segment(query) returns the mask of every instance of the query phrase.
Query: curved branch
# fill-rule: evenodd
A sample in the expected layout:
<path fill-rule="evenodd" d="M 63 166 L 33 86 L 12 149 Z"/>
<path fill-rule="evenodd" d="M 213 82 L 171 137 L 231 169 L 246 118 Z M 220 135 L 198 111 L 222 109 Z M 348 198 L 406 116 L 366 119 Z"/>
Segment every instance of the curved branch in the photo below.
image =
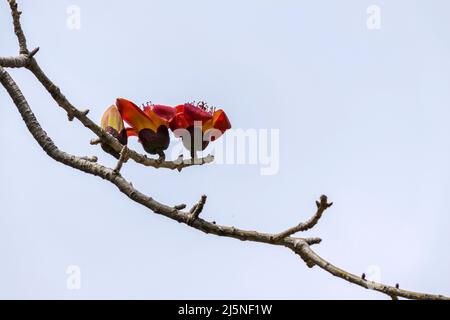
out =
<path fill-rule="evenodd" d="M 156 213 L 185 224 L 203 232 L 237 239 L 287 247 L 297 254 L 311 267 L 316 265 L 333 275 L 368 289 L 375 290 L 391 296 L 413 299 L 450 299 L 444 296 L 409 291 L 378 283 L 365 280 L 355 275 L 338 268 L 319 256 L 309 246 L 320 242 L 319 238 L 294 238 L 289 236 L 278 240 L 274 234 L 238 229 L 234 227 L 224 226 L 198 218 L 200 211 L 199 207 L 206 201 L 206 197 L 202 197 L 198 204 L 194 208 L 192 212 L 184 212 L 174 207 L 167 206 L 142 193 L 136 189 L 116 171 L 81 157 L 77 157 L 64 152 L 59 149 L 41 127 L 18 86 L 5 70 L 0 66 L 0 81 L 9 94 L 21 115 L 29 131 L 42 148 L 50 157 L 59 162 L 84 172 L 100 177 L 113 183 L 118 189 L 132 200 L 141 204 Z M 323 195 L 320 199 L 327 199 Z M 195 213 L 195 219 L 191 219 Z"/>
<path fill-rule="evenodd" d="M 112 183 L 124 194 L 129 198 L 156 213 L 167 217 L 178 222 L 186 224 L 197 230 L 219 236 L 233 238 L 245 241 L 251 241 L 286 247 L 298 254 L 309 267 L 317 266 L 335 276 L 365 288 L 381 292 L 393 298 L 401 297 L 411 299 L 450 299 L 444 296 L 409 291 L 375 282 L 367 281 L 364 277 L 360 277 L 336 267 L 315 253 L 310 246 L 321 242 L 321 238 L 295 238 L 290 236 L 299 231 L 305 231 L 315 226 L 325 210 L 331 206 L 324 195 L 317 203 L 318 210 L 314 216 L 306 222 L 277 234 L 273 234 L 239 229 L 234 227 L 219 225 L 214 222 L 207 221 L 199 217 L 206 200 L 206 196 L 202 196 L 198 203 L 188 212 L 181 211 L 186 208 L 185 204 L 170 206 L 161 203 L 146 195 L 133 187 L 134 186 L 120 175 L 120 167 L 127 157 L 145 165 L 157 167 L 166 167 L 172 169 L 181 169 L 180 165 L 172 162 L 153 163 L 157 160 L 150 159 L 131 150 L 125 148 L 115 139 L 106 133 L 86 116 L 87 112 L 76 109 L 42 71 L 26 47 L 26 40 L 21 28 L 19 20 L 19 14 L 15 0 L 9 0 L 12 12 L 15 32 L 19 40 L 20 54 L 16 63 L 14 57 L 0 58 L 0 65 L 7 66 L 23 66 L 31 70 L 59 105 L 68 113 L 69 117 L 75 117 L 98 136 L 103 142 L 107 143 L 118 152 L 124 151 L 115 170 L 98 164 L 96 157 L 78 157 L 60 150 L 42 128 L 28 104 L 20 89 L 4 68 L 0 66 L 0 82 L 7 91 L 22 117 L 29 131 L 41 147 L 50 157 L 59 162 L 76 169 L 102 178 Z"/>

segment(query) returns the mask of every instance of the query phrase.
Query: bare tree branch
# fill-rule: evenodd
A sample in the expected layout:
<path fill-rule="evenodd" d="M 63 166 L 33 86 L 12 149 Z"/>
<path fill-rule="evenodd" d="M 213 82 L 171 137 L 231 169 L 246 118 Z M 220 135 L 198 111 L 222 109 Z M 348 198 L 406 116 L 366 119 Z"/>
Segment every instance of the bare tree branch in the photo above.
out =
<path fill-rule="evenodd" d="M 15 0 L 9 0 L 15 32 L 19 41 L 20 52 L 18 57 L 0 57 L 0 82 L 7 91 L 32 136 L 46 153 L 55 160 L 80 171 L 97 176 L 112 183 L 124 194 L 129 198 L 154 212 L 208 234 L 248 241 L 264 243 L 288 248 L 300 256 L 303 261 L 310 267 L 317 266 L 335 276 L 365 288 L 378 291 L 396 299 L 400 297 L 411 299 L 450 299 L 441 295 L 414 292 L 400 289 L 398 284 L 394 287 L 366 280 L 365 275 L 360 277 L 336 267 L 315 253 L 310 246 L 321 242 L 321 238 L 295 238 L 291 236 L 296 232 L 308 230 L 315 226 L 325 210 L 331 206 L 326 196 L 321 196 L 317 204 L 317 211 L 311 219 L 285 231 L 277 234 L 264 233 L 256 231 L 244 230 L 207 221 L 199 217 L 206 201 L 206 196 L 202 196 L 198 203 L 194 205 L 189 212 L 181 211 L 186 208 L 185 204 L 170 206 L 161 203 L 134 188 L 132 184 L 122 177 L 119 172 L 124 161 L 129 157 L 141 164 L 158 168 L 180 169 L 190 165 L 185 164 L 181 165 L 174 162 L 165 162 L 159 163 L 124 147 L 115 139 L 105 132 L 87 117 L 87 112 L 76 109 L 42 71 L 26 45 L 26 39 L 22 30 L 19 19 L 20 15 Z M 3 67 L 27 67 L 43 85 L 57 103 L 61 107 L 71 116 L 77 119 L 98 136 L 101 142 L 109 145 L 116 151 L 122 153 L 115 169 L 109 168 L 97 163 L 97 157 L 80 157 L 66 153 L 58 148 L 42 128 L 28 104 L 20 89 Z"/>

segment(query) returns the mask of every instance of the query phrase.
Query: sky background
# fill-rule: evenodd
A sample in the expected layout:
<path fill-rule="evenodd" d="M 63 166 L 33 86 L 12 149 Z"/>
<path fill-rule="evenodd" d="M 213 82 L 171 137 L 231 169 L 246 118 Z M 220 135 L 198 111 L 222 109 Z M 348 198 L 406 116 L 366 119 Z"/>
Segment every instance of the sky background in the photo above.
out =
<path fill-rule="evenodd" d="M 312 249 L 332 263 L 355 274 L 379 269 L 382 282 L 411 290 L 450 295 L 450 256 L 448 252 L 450 220 L 450 89 L 450 2 L 442 0 L 424 1 L 293 1 L 257 0 L 248 1 L 79 1 L 21 0 L 22 22 L 30 48 L 41 46 L 36 59 L 77 108 L 91 108 L 90 117 L 98 121 L 103 111 L 120 96 L 141 103 L 149 100 L 169 105 L 202 99 L 226 111 L 235 129 L 280 129 L 280 167 L 277 175 L 261 176 L 259 165 L 212 165 L 190 168 L 180 173 L 162 169 L 145 168 L 130 161 L 121 171 L 134 185 L 157 200 L 166 204 L 195 203 L 204 192 L 209 196 L 202 217 L 222 224 L 268 232 L 278 232 L 310 217 L 315 211 L 314 201 L 324 193 L 335 203 L 308 236 L 322 236 L 323 242 Z M 6 92 L 1 88 L 0 165 L 0 298 L 143 298 L 328 299 L 387 299 L 381 294 L 362 289 L 316 268 L 310 269 L 288 249 L 207 235 L 155 214 L 128 199 L 111 184 L 55 162 L 44 153 L 30 135 Z M 67 122 L 67 117 L 27 70 L 10 70 L 44 128 L 62 150 L 79 155 L 98 155 L 100 162 L 113 167 L 116 160 L 88 142 L 94 135 L 77 121 Z M 0 1 L 0 55 L 15 55 L 18 50 L 6 1 Z M 81 267 L 81 290 L 66 289 L 66 269 L 70 264 Z M 368 30 L 366 7 L 374 4 L 381 7 L 381 30 Z M 81 30 L 70 30 L 66 24 L 70 4 L 81 8 Z M 135 141 L 130 145 L 142 151 Z"/>

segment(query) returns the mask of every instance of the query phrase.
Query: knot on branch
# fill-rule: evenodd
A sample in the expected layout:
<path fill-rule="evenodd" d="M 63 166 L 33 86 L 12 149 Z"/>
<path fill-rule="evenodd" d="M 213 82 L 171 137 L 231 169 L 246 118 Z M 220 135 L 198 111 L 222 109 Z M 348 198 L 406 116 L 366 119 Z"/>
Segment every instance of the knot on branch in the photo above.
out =
<path fill-rule="evenodd" d="M 74 112 L 70 111 L 67 112 L 67 117 L 69 121 L 73 121 L 75 117 L 75 116 Z"/>
<path fill-rule="evenodd" d="M 96 156 L 84 156 L 86 157 L 81 157 L 79 158 L 85 160 L 89 162 L 96 163 L 98 161 L 98 157 Z"/>

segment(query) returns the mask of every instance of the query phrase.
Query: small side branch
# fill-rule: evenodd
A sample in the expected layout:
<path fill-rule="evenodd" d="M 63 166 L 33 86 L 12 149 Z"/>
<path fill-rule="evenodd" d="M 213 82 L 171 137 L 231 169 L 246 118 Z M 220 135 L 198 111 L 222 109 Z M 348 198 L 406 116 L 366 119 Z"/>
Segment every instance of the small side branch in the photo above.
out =
<path fill-rule="evenodd" d="M 274 241 L 277 242 L 298 232 L 305 231 L 310 229 L 314 227 L 320 219 L 325 210 L 332 206 L 333 202 L 329 203 L 326 195 L 322 195 L 319 201 L 316 201 L 317 210 L 315 214 L 308 221 L 301 223 L 296 226 L 286 230 L 278 234 L 274 237 Z"/>
<path fill-rule="evenodd" d="M 309 245 L 311 245 L 320 244 L 322 241 L 322 239 L 317 237 L 312 237 L 310 238 L 306 238 L 302 239 Z"/>
<path fill-rule="evenodd" d="M 10 7 L 13 20 L 14 31 L 17 37 L 19 45 L 20 53 L 21 54 L 28 54 L 29 52 L 27 47 L 26 38 L 22 29 L 20 21 L 20 16 L 22 12 L 18 10 L 18 6 L 15 0 L 8 0 Z"/>
<path fill-rule="evenodd" d="M 175 204 L 174 209 L 178 210 L 182 210 L 186 208 L 188 206 L 185 204 L 178 204 L 180 205 L 176 205 Z"/>
<path fill-rule="evenodd" d="M 196 204 L 191 208 L 190 213 L 189 220 L 189 224 L 190 224 L 196 220 L 199 216 L 203 209 L 207 199 L 207 197 L 206 195 L 202 195 L 200 199 L 197 204 Z"/>
<path fill-rule="evenodd" d="M 123 146 L 122 150 L 121 150 L 119 158 L 117 163 L 114 169 L 114 172 L 117 174 L 119 174 L 121 169 L 123 165 L 128 159 L 128 150 L 127 146 Z"/>
<path fill-rule="evenodd" d="M 90 144 L 92 145 L 96 145 L 101 143 L 102 140 L 99 138 L 94 138 L 90 140 Z"/>

